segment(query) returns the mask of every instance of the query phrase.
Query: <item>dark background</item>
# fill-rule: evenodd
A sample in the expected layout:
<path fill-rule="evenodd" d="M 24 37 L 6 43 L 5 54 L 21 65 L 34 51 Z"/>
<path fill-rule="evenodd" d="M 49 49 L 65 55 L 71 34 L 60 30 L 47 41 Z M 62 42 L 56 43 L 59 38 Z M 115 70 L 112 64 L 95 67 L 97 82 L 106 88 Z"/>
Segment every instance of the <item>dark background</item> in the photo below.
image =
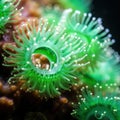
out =
<path fill-rule="evenodd" d="M 120 2 L 119 4 L 120 0 L 93 0 L 92 5 L 92 14 L 97 17 L 101 17 L 102 18 L 103 24 L 105 28 L 109 28 L 111 35 L 112 33 L 112 38 L 115 39 L 116 42 L 112 46 L 115 50 L 119 52 L 120 55 Z"/>

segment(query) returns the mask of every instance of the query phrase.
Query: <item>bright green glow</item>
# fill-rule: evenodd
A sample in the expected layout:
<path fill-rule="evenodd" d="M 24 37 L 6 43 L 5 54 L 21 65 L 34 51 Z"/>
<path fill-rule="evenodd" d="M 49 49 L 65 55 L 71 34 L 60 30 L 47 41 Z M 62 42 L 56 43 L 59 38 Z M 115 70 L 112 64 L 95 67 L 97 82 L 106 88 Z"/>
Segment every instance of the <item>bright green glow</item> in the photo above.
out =
<path fill-rule="evenodd" d="M 62 65 L 58 64 L 60 63 L 60 59 L 59 56 L 55 55 L 57 54 L 55 50 L 54 52 L 54 49 L 48 47 L 50 46 L 45 46 L 45 45 L 41 47 L 36 49 L 35 50 L 33 53 L 33 55 L 37 54 L 41 54 L 40 55 L 44 56 L 44 60 L 46 58 L 46 59 L 48 62 L 49 63 L 44 63 L 44 61 L 43 62 L 41 58 L 41 63 L 37 64 L 38 65 L 42 66 L 38 68 L 41 68 L 38 70 L 42 75 L 46 74 L 47 75 L 52 74 L 50 75 L 55 74 L 56 74 L 54 71 L 61 69 Z M 46 66 L 43 70 L 42 65 L 43 64 L 47 65 Z M 59 67 L 55 66 L 58 65 L 59 65 Z"/>
<path fill-rule="evenodd" d="M 119 109 L 120 102 L 120 98 L 116 96 L 108 96 L 102 95 L 102 92 L 98 91 L 100 92 L 95 92 L 94 94 L 89 91 L 85 89 L 82 89 L 82 97 L 80 99 L 79 103 L 76 108 L 73 112 L 72 115 L 78 119 L 76 120 L 120 120 L 120 107 Z"/>
<path fill-rule="evenodd" d="M 16 5 L 13 4 L 17 1 L 15 0 L 0 0 L 0 33 L 4 33 L 3 32 L 5 28 L 5 25 L 10 22 L 10 20 L 12 16 L 16 11 Z"/>
<path fill-rule="evenodd" d="M 86 44 L 87 48 L 86 52 L 87 54 L 86 60 L 90 62 L 90 65 L 89 65 L 93 70 L 96 66 L 97 62 L 102 61 L 106 60 L 104 59 L 106 55 L 106 52 L 107 48 L 114 42 L 111 39 L 111 35 L 109 34 L 109 30 L 107 29 L 104 30 L 104 28 L 102 24 L 102 22 L 100 18 L 96 19 L 94 16 L 93 18 L 91 13 L 87 14 L 85 13 L 83 14 L 79 11 L 78 10 L 74 11 L 72 9 L 68 9 L 64 11 L 62 17 L 61 17 L 59 25 L 61 29 L 66 29 L 65 32 L 71 36 L 76 35 L 77 38 L 78 36 L 80 40 Z"/>
<path fill-rule="evenodd" d="M 67 9 L 68 8 L 72 8 L 74 10 L 80 10 L 82 13 L 90 11 L 90 8 L 91 0 L 73 0 L 75 1 L 71 0 L 58 0 L 58 1 L 61 5 L 63 8 Z"/>
<path fill-rule="evenodd" d="M 86 55 L 82 56 L 86 48 L 82 42 L 78 39 L 74 40 L 75 35 L 72 37 L 68 35 L 67 36 L 63 29 L 61 33 L 60 30 L 59 32 L 58 27 L 55 27 L 52 25 L 48 27 L 49 22 L 48 24 L 46 21 L 44 25 L 41 20 L 37 31 L 36 28 L 31 26 L 30 31 L 28 27 L 27 29 L 27 33 L 29 33 L 29 37 L 28 38 L 24 31 L 18 33 L 21 43 L 15 36 L 14 38 L 16 43 L 18 47 L 9 46 L 8 48 L 13 49 L 17 53 L 13 53 L 7 50 L 4 50 L 11 56 L 9 57 L 5 57 L 4 59 L 7 66 L 12 66 L 14 67 L 13 74 L 16 76 L 11 77 L 11 83 L 13 79 L 19 80 L 23 79 L 27 81 L 25 83 L 24 86 L 25 86 L 30 90 L 39 90 L 41 96 L 48 97 L 53 97 L 60 94 L 61 90 L 69 90 L 70 86 L 75 83 L 78 75 L 78 73 L 77 69 L 80 69 L 86 65 L 86 64 L 80 62 L 85 58 Z M 50 67 L 40 67 L 42 66 L 41 59 L 37 59 L 40 55 L 44 56 L 48 61 L 48 66 L 50 63 Z"/>
<path fill-rule="evenodd" d="M 52 24 L 53 23 L 53 19 L 56 25 L 57 25 L 59 21 L 62 14 L 62 10 L 56 6 L 54 7 L 44 7 L 46 6 L 42 7 L 40 12 L 41 12 L 43 18 L 47 19 L 49 22 L 49 24 Z"/>
<path fill-rule="evenodd" d="M 114 84 L 119 84 L 120 72 L 119 57 L 117 53 L 116 52 L 110 53 L 109 49 L 108 51 L 110 55 L 107 56 L 106 60 L 102 62 L 98 62 L 97 66 L 93 71 L 90 67 L 87 73 L 83 75 L 81 75 L 82 80 L 81 78 L 81 80 L 88 85 L 92 87 L 97 83 L 103 87 L 101 88 L 105 88 L 106 90 L 106 87 L 114 86 Z"/>
<path fill-rule="evenodd" d="M 33 54 L 37 53 L 42 54 L 48 57 L 48 58 L 51 62 L 56 63 L 57 59 L 57 57 L 55 53 L 53 53 L 55 52 L 50 49 L 46 47 L 42 47 L 37 49 L 36 49 Z"/>

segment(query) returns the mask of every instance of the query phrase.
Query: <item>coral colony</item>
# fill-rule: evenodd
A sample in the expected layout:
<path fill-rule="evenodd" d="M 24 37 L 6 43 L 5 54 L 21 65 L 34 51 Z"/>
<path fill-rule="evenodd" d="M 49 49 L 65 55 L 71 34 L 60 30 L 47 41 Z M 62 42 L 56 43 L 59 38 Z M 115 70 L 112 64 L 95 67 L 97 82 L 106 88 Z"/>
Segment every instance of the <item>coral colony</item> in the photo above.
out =
<path fill-rule="evenodd" d="M 47 101 L 51 100 L 56 101 L 55 99 L 60 99 L 59 101 L 70 105 L 70 109 L 68 116 L 71 116 L 70 119 L 83 120 L 120 120 L 120 105 L 119 88 L 120 72 L 119 57 L 118 53 L 111 48 L 111 46 L 114 42 L 108 29 L 104 28 L 101 18 L 97 18 L 91 15 L 93 13 L 89 13 L 90 7 L 91 2 L 86 0 L 75 0 L 73 3 L 72 0 L 60 0 L 44 3 L 45 0 L 36 2 L 31 0 L 23 0 L 19 1 L 13 0 L 0 0 L 0 25 L 1 43 L 0 47 L 3 61 L 2 64 L 4 69 L 12 68 L 10 78 L 5 82 L 0 81 L 0 94 L 4 94 L 0 98 L 0 106 L 4 106 L 3 101 L 8 107 L 13 105 L 14 107 L 13 112 L 17 110 L 14 97 L 7 98 L 6 94 L 2 91 L 7 88 L 8 92 L 7 94 L 17 94 L 20 98 L 24 90 L 24 94 L 34 94 L 42 101 Z M 8 26 L 12 26 L 11 32 L 8 34 L 12 34 L 12 40 L 9 40 L 6 42 L 2 39 L 6 32 L 7 32 Z M 49 119 L 45 113 L 45 115 L 41 112 L 36 114 L 36 116 L 40 116 L 45 120 Z M 74 99 L 70 99 L 73 97 L 73 90 L 75 94 Z M 33 113 L 29 113 L 27 116 L 33 115 Z M 32 8 L 37 7 L 35 11 Z M 49 120 L 53 120 L 56 118 L 52 118 Z M 66 95 L 66 93 L 71 95 L 71 96 Z M 62 111 L 65 106 L 63 106 Z M 17 8 L 22 9 L 18 10 Z M 65 119 L 64 117 L 61 119 Z M 37 5 L 40 4 L 41 6 Z"/>

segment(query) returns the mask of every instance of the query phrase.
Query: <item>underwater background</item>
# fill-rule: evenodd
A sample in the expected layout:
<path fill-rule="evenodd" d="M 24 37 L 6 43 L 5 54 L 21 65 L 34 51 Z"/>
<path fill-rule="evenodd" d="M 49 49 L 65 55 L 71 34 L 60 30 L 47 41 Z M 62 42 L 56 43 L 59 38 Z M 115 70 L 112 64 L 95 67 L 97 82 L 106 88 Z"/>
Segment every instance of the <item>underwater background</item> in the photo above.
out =
<path fill-rule="evenodd" d="M 119 1 L 117 0 L 112 1 L 114 0 L 93 0 L 93 4 L 91 5 L 93 5 L 92 10 L 92 14 L 93 12 L 94 16 L 100 17 L 102 18 L 104 22 L 103 23 L 105 26 L 109 28 L 113 36 L 116 40 L 116 44 L 113 45 L 114 49 L 116 49 L 120 54 L 120 49 L 119 44 L 120 46 L 120 39 L 119 41 L 120 37 L 119 32 L 120 32 L 119 27 L 120 29 L 120 24 L 119 20 L 120 22 L 119 10 L 120 12 Z"/>

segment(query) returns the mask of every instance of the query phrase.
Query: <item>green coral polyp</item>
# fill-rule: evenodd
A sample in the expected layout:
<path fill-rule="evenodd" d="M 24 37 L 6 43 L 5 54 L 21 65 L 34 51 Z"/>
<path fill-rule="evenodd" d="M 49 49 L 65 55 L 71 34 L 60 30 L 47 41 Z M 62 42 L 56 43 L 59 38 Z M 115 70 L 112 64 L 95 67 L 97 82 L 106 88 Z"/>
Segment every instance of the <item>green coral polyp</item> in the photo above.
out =
<path fill-rule="evenodd" d="M 46 20 L 44 24 L 41 19 L 38 27 L 38 31 L 33 25 L 29 28 L 27 28 L 28 38 L 24 31 L 20 32 L 18 32 L 19 40 L 17 37 L 13 37 L 16 43 L 16 47 L 10 46 L 7 48 L 11 48 L 7 50 L 4 50 L 11 56 L 9 57 L 4 57 L 5 62 L 7 67 L 8 66 L 13 66 L 14 68 L 13 72 L 14 76 L 10 78 L 10 83 L 14 80 L 18 81 L 19 80 L 23 79 L 26 81 L 23 87 L 25 86 L 30 90 L 37 90 L 39 91 L 41 96 L 49 97 L 53 97 L 60 94 L 62 89 L 63 90 L 69 90 L 71 85 L 75 83 L 78 75 L 77 69 L 84 67 L 87 63 L 86 64 L 80 63 L 82 64 L 78 63 L 84 59 L 85 59 L 86 55 L 82 56 L 86 48 L 84 44 L 78 39 L 74 40 L 75 35 L 71 37 L 71 36 L 65 34 L 63 29 L 61 33 L 58 29 L 58 27 L 54 27 L 54 25 L 48 26 L 49 23 L 46 22 Z M 16 53 L 12 53 L 10 49 L 13 49 Z"/>
<path fill-rule="evenodd" d="M 109 34 L 109 30 L 104 28 L 102 24 L 101 18 L 96 19 L 94 16 L 93 18 L 91 13 L 85 13 L 83 14 L 79 11 L 78 10 L 74 11 L 72 9 L 68 9 L 64 11 L 60 21 L 59 26 L 65 27 L 66 29 L 66 33 L 72 36 L 73 34 L 77 34 L 75 35 L 80 38 L 80 40 L 84 42 L 87 46 L 88 47 L 87 51 L 87 55 L 86 60 L 89 61 L 92 68 L 96 67 L 96 63 L 103 60 L 104 62 L 104 57 L 106 54 L 106 52 L 105 52 L 110 45 L 113 44 L 114 40 L 111 40 L 111 34 Z"/>
<path fill-rule="evenodd" d="M 120 72 L 120 68 L 119 64 L 120 62 L 120 58 L 117 52 L 116 52 L 112 50 L 108 49 L 108 51 L 106 51 L 110 54 L 105 57 L 107 57 L 106 60 L 102 61 L 103 62 L 98 62 L 97 67 L 97 69 L 96 67 L 93 71 L 90 67 L 87 73 L 83 75 L 81 75 L 81 76 L 83 83 L 84 83 L 92 87 L 97 83 L 104 89 L 106 89 L 106 87 L 114 86 L 115 84 L 119 85 Z"/>
<path fill-rule="evenodd" d="M 6 24 L 11 22 L 11 18 L 12 18 L 14 13 L 16 13 L 17 9 L 16 8 L 19 2 L 15 5 L 16 0 L 0 0 L 0 33 L 3 33 L 4 29 L 5 31 L 5 26 Z"/>
<path fill-rule="evenodd" d="M 120 103 L 120 98 L 116 96 L 112 95 L 112 97 L 107 95 L 106 96 L 102 94 L 103 93 L 99 91 L 99 92 L 92 93 L 91 91 L 84 89 L 82 89 L 82 97 L 81 95 L 80 100 L 75 110 L 74 109 L 72 115 L 78 119 L 76 120 L 120 120 L 120 113 L 119 115 L 120 109 L 119 107 Z"/>

